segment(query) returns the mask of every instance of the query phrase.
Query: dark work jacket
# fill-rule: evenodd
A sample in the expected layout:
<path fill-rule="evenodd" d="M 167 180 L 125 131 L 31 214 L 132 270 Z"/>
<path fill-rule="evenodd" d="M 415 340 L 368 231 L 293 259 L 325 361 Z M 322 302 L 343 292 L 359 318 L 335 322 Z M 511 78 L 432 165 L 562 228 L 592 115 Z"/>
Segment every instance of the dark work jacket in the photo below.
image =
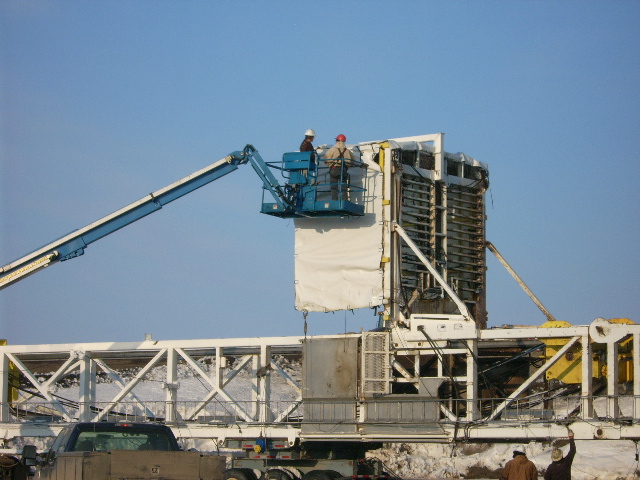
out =
<path fill-rule="evenodd" d="M 552 462 L 548 467 L 544 475 L 544 480 L 571 480 L 571 469 L 576 451 L 575 443 L 573 439 L 570 439 L 570 449 L 568 454 L 560 460 Z"/>
<path fill-rule="evenodd" d="M 300 152 L 313 151 L 314 151 L 314 148 L 310 139 L 306 138 L 304 139 L 300 146 Z"/>
<path fill-rule="evenodd" d="M 531 461 L 524 455 L 518 455 L 506 463 L 505 467 L 501 476 L 501 480 L 537 480 L 538 476 L 536 468 L 532 461 Z"/>

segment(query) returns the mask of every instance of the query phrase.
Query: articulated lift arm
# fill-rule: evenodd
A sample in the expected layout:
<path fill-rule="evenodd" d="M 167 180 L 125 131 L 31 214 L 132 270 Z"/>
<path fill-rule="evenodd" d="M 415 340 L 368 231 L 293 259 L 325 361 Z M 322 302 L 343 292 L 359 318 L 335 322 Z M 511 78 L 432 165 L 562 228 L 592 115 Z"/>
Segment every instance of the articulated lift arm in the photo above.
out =
<path fill-rule="evenodd" d="M 73 232 L 29 254 L 6 265 L 0 269 L 0 290 L 52 264 L 82 255 L 88 245 L 162 208 L 162 206 L 207 184 L 237 169 L 239 165 L 250 163 L 264 183 L 264 188 L 270 191 L 278 205 L 284 209 L 288 207 L 283 189 L 253 146 L 248 145 L 241 151 L 237 151 L 210 165 L 111 214 L 79 230 Z"/>

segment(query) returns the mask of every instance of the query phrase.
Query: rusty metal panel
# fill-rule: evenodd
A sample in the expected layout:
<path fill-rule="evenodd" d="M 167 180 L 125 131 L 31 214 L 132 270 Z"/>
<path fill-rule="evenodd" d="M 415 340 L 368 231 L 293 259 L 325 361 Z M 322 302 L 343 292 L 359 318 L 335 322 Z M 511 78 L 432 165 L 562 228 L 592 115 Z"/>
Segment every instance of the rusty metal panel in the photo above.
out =
<path fill-rule="evenodd" d="M 358 394 L 358 337 L 345 336 L 341 338 L 323 338 L 315 339 L 310 337 L 306 338 L 303 344 L 303 382 L 302 393 L 303 401 L 318 399 L 356 399 Z"/>
<path fill-rule="evenodd" d="M 303 417 L 302 434 L 313 434 L 325 432 L 329 424 L 334 434 L 354 433 L 356 420 L 356 401 L 358 389 L 358 348 L 359 338 L 346 336 L 341 338 L 306 338 L 303 344 L 303 386 L 302 390 L 303 402 Z"/>
<path fill-rule="evenodd" d="M 203 480 L 224 480 L 224 475 L 226 467 L 226 457 L 219 455 L 212 455 L 200 454 L 199 474 L 199 478 Z"/>
<path fill-rule="evenodd" d="M 110 452 L 111 458 L 111 478 L 117 479 L 126 478 L 146 479 L 159 478 L 168 478 L 183 479 L 191 478 L 195 479 L 199 478 L 200 468 L 200 452 L 163 452 L 150 450 L 141 451 L 114 450 Z"/>
<path fill-rule="evenodd" d="M 73 452 L 63 453 L 58 456 L 57 465 L 51 472 L 51 479 L 60 480 L 132 479 L 156 479 L 160 478 L 204 480 L 223 480 L 226 461 L 222 456 L 180 451 L 174 452 L 149 450 L 145 451 L 112 450 L 107 452 Z"/>
<path fill-rule="evenodd" d="M 78 480 L 83 479 L 83 480 L 94 479 L 107 478 L 110 473 L 111 463 L 111 456 L 106 452 L 83 452 L 82 471 L 82 476 L 77 477 Z"/>

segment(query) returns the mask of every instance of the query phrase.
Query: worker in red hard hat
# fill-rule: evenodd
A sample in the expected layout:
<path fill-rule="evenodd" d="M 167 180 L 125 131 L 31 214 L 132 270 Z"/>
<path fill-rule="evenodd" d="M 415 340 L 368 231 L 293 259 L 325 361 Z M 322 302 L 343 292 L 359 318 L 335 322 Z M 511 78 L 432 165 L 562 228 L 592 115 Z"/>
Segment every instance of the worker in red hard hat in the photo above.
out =
<path fill-rule="evenodd" d="M 334 146 L 330 148 L 324 156 L 325 163 L 330 168 L 330 179 L 332 200 L 338 200 L 339 192 L 341 190 L 341 200 L 348 200 L 348 194 L 349 176 L 347 172 L 349 167 L 357 165 L 353 160 L 353 155 L 345 144 L 347 138 L 342 133 L 336 136 L 336 142 Z"/>

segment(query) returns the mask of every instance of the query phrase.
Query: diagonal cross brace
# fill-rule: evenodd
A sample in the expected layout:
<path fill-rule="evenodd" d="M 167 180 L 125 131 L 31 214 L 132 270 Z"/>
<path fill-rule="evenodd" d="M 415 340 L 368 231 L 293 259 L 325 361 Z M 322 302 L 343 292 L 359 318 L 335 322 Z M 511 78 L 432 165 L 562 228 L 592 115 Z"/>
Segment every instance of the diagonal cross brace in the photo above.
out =
<path fill-rule="evenodd" d="M 536 380 L 542 375 L 559 360 L 564 356 L 564 355 L 581 337 L 577 336 L 570 339 L 552 358 L 547 361 L 543 367 L 538 370 L 526 381 L 506 399 L 486 418 L 487 422 L 493 420 L 499 416 L 510 404 L 514 402 L 519 395 L 528 388 Z"/>
<path fill-rule="evenodd" d="M 215 383 L 196 361 L 194 361 L 183 349 L 175 348 L 178 353 L 190 366 L 195 371 L 205 380 L 207 381 L 212 388 L 206 396 L 187 416 L 187 420 L 192 420 L 207 404 L 207 403 L 217 395 L 221 396 L 224 400 L 228 402 L 230 408 L 244 421 L 250 421 L 250 416 L 237 402 Z"/>
<path fill-rule="evenodd" d="M 167 353 L 167 349 L 165 348 L 158 351 L 154 358 L 144 367 L 137 374 L 109 403 L 95 419 L 96 422 L 101 421 L 122 399 L 128 395 L 131 391 L 144 377 Z"/>
<path fill-rule="evenodd" d="M 7 357 L 22 373 L 47 401 L 51 402 L 52 406 L 57 410 L 66 421 L 72 421 L 72 417 L 57 398 L 50 394 L 49 390 L 50 382 L 46 382 L 45 384 L 41 384 L 37 379 L 16 356 L 7 352 Z M 76 360 L 70 357 L 57 372 L 64 372 L 68 371 L 71 364 Z M 51 378 L 59 377 L 62 374 L 58 374 Z"/>
<path fill-rule="evenodd" d="M 392 228 L 397 232 L 425 266 L 450 297 L 455 303 L 459 310 L 460 314 L 464 316 L 465 320 L 470 321 L 474 321 L 473 317 L 464 303 L 452 289 L 440 274 L 433 266 L 405 231 L 395 220 L 392 224 Z"/>

